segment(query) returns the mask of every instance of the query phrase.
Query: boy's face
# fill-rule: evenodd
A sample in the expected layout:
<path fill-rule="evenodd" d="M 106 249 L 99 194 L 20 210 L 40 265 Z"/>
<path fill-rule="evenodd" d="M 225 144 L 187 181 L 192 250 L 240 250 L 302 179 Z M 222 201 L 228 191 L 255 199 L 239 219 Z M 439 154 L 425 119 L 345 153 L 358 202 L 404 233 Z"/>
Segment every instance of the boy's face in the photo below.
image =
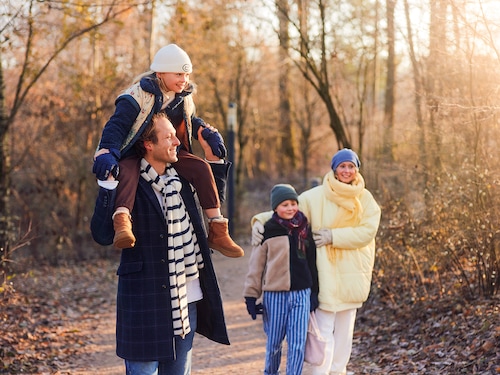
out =
<path fill-rule="evenodd" d="M 285 200 L 278 205 L 275 210 L 277 214 L 280 218 L 288 220 L 292 219 L 297 212 L 298 210 L 298 202 L 294 200 Z"/>

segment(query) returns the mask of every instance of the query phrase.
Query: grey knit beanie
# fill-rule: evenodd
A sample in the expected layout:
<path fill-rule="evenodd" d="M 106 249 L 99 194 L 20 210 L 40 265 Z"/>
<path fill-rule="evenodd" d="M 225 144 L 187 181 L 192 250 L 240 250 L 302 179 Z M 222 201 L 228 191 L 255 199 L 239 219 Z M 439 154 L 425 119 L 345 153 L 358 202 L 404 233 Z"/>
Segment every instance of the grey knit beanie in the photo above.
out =
<path fill-rule="evenodd" d="M 274 211 L 278 205 L 282 202 L 286 200 L 294 200 L 298 202 L 298 195 L 292 185 L 286 184 L 277 184 L 272 188 L 271 193 L 271 206 Z"/>

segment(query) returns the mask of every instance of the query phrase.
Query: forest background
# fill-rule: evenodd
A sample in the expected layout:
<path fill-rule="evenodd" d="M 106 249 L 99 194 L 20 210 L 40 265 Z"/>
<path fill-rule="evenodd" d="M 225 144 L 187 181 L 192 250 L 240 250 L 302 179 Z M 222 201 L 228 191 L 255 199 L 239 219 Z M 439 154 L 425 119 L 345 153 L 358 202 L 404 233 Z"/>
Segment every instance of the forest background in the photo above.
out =
<path fill-rule="evenodd" d="M 500 183 L 500 12 L 494 0 L 285 0 L 207 1 L 55 0 L 0 0 L 0 234 L 1 292 L 7 297 L 13 276 L 43 264 L 59 267 L 109 256 L 110 249 L 95 245 L 88 230 L 97 190 L 91 159 L 105 123 L 114 110 L 114 99 L 139 74 L 147 70 L 154 54 L 161 46 L 174 42 L 187 51 L 195 67 L 191 79 L 199 87 L 195 98 L 198 115 L 220 130 L 227 142 L 234 136 L 233 168 L 234 190 L 230 196 L 233 237 L 249 241 L 251 215 L 269 208 L 269 189 L 277 182 L 290 182 L 301 192 L 320 182 L 329 167 L 330 158 L 339 148 L 350 147 L 360 155 L 366 184 L 382 207 L 382 220 L 377 239 L 377 258 L 373 278 L 372 295 L 396 306 L 438 302 L 448 298 L 471 306 L 480 302 L 497 306 L 500 277 L 499 187 Z M 487 330 L 498 348 L 500 330 Z M 498 307 L 491 312 L 498 322 Z"/>

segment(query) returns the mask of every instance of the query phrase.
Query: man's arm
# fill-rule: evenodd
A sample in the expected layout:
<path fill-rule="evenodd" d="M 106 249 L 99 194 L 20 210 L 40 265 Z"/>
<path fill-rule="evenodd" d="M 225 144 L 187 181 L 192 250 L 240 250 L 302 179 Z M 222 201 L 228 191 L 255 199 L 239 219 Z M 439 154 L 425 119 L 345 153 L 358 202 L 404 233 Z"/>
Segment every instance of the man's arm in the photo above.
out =
<path fill-rule="evenodd" d="M 228 173 L 232 163 L 219 157 L 214 154 L 211 147 L 205 139 L 201 135 L 202 127 L 198 131 L 198 139 L 201 146 L 205 154 L 205 160 L 210 164 L 214 177 L 216 184 L 219 197 L 221 204 L 225 201 L 226 197 L 226 189 Z"/>
<path fill-rule="evenodd" d="M 114 233 L 113 222 L 112 216 L 114 212 L 114 206 L 116 195 L 116 189 L 111 190 L 101 187 L 100 187 L 93 214 L 90 225 L 91 233 L 94 240 L 99 244 L 105 246 L 113 244 Z"/>

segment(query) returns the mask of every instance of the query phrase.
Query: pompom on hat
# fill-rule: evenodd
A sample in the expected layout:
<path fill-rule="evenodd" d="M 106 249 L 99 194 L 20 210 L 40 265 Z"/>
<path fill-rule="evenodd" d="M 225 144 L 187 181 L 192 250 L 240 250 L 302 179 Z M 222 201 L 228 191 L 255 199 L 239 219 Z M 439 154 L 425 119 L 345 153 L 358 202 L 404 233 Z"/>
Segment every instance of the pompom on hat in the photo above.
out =
<path fill-rule="evenodd" d="M 351 149 L 345 148 L 343 149 L 338 151 L 333 157 L 331 163 L 331 167 L 334 172 L 341 163 L 345 162 L 349 162 L 353 163 L 359 170 L 361 164 L 357 154 L 353 151 Z"/>
<path fill-rule="evenodd" d="M 190 59 L 187 53 L 182 49 L 175 44 L 169 44 L 169 45 L 162 47 L 155 55 L 152 63 L 150 69 L 155 72 L 164 73 L 170 72 L 171 73 L 192 73 L 192 64 Z"/>
<path fill-rule="evenodd" d="M 277 206 L 281 203 L 286 200 L 294 200 L 298 202 L 298 195 L 292 185 L 286 184 L 277 184 L 272 188 L 271 193 L 271 205 L 273 210 L 275 210 Z"/>

